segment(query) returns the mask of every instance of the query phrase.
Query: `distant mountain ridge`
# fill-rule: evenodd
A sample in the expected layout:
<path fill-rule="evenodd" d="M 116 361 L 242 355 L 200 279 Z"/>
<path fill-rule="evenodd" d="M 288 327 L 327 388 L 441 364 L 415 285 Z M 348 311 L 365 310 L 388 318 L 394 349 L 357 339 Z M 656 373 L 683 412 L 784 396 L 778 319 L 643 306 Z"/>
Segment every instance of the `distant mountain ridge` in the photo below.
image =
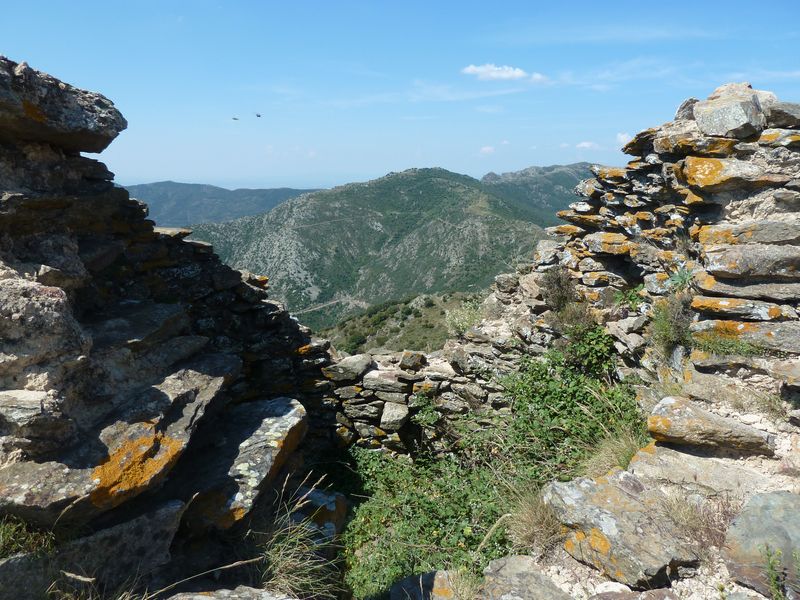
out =
<path fill-rule="evenodd" d="M 510 202 L 515 203 L 529 212 L 530 218 L 543 227 L 562 223 L 556 216 L 556 212 L 567 208 L 568 204 L 575 201 L 573 189 L 578 182 L 592 176 L 589 163 L 582 162 L 566 165 L 534 166 L 518 171 L 497 174 L 493 172 L 488 173 L 481 179 L 482 183 Z"/>
<path fill-rule="evenodd" d="M 354 183 L 303 195 L 280 204 L 267 213 L 226 222 L 195 225 L 194 238 L 211 242 L 223 260 L 234 266 L 270 276 L 272 295 L 288 304 L 293 313 L 312 327 L 328 327 L 343 317 L 365 307 L 411 295 L 449 291 L 474 291 L 486 288 L 496 274 L 510 270 L 516 262 L 530 260 L 537 240 L 545 235 L 537 221 L 544 211 L 563 209 L 575 197 L 562 192 L 570 176 L 569 189 L 591 174 L 578 165 L 572 169 L 537 172 L 510 181 L 507 173 L 495 181 L 484 182 L 439 168 L 412 169 L 363 183 Z M 547 185 L 529 181 L 531 177 L 557 181 L 557 193 L 550 199 L 544 191 Z M 539 195 L 525 202 L 525 190 L 536 190 Z"/>
<path fill-rule="evenodd" d="M 308 192 L 317 191 L 313 189 L 280 188 L 266 189 L 252 189 L 244 188 L 231 190 L 211 185 L 163 181 L 153 183 L 125 186 L 132 197 L 147 203 L 150 209 L 150 217 L 160 226 L 183 227 L 196 223 L 223 222 L 246 216 L 262 213 L 270 210 L 282 202 Z"/>

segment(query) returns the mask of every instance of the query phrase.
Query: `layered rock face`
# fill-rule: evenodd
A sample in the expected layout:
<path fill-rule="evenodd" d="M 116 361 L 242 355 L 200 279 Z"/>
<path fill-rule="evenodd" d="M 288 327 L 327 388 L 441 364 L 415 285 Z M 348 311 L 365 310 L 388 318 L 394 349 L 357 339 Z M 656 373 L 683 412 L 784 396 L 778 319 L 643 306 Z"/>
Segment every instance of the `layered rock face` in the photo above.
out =
<path fill-rule="evenodd" d="M 325 343 L 314 341 L 281 306 L 267 300 L 266 278 L 238 272 L 220 263 L 208 245 L 185 240 L 189 230 L 157 229 L 147 218 L 147 208 L 112 183 L 113 176 L 103 164 L 79 153 L 101 151 L 127 126 L 123 117 L 106 97 L 72 87 L 22 64 L 0 57 L 0 514 L 16 516 L 45 528 L 69 522 L 92 537 L 130 525 L 145 542 L 148 528 L 158 535 L 159 544 L 119 546 L 115 563 L 87 559 L 99 581 L 108 585 L 137 571 L 141 577 L 169 558 L 170 542 L 181 522 L 197 534 L 210 529 L 226 529 L 243 519 L 311 427 L 325 437 L 320 390 L 331 385 L 320 378 L 319 365 L 328 361 Z M 26 574 L 27 590 L 18 591 L 14 577 L 37 570 L 30 560 L 22 571 L 17 558 L 0 561 L 0 598 L 31 598 L 49 583 Z M 54 562 L 61 569 L 77 572 L 75 546 L 65 546 Z M 317 421 L 310 420 L 300 399 L 313 405 Z"/>

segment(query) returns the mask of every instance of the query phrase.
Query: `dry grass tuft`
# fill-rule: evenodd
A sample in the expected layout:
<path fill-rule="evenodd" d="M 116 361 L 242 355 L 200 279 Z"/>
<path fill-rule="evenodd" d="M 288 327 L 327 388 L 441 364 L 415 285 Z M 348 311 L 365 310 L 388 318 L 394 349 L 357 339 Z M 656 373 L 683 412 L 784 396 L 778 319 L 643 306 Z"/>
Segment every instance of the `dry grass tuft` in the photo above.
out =
<path fill-rule="evenodd" d="M 581 470 L 586 476 L 594 478 L 604 475 L 616 467 L 626 469 L 632 458 L 641 447 L 647 442 L 640 433 L 629 431 L 618 431 L 610 434 L 603 439 L 592 449 L 590 453 L 582 463 Z"/>
<path fill-rule="evenodd" d="M 727 530 L 731 522 L 741 510 L 743 503 L 742 499 L 726 494 L 718 496 L 705 498 L 687 498 L 685 493 L 675 492 L 668 495 L 661 505 L 664 513 L 688 539 L 695 543 L 699 555 L 702 560 L 707 560 L 710 556 L 712 548 L 720 548 L 724 543 Z"/>
<path fill-rule="evenodd" d="M 516 548 L 529 553 L 537 559 L 548 554 L 564 537 L 562 525 L 551 508 L 543 500 L 540 490 L 533 488 L 519 491 L 515 496 L 513 507 L 510 514 L 508 525 L 508 533 L 509 537 Z"/>
<path fill-rule="evenodd" d="M 448 570 L 448 578 L 453 594 L 453 600 L 481 600 L 480 591 L 482 584 L 482 579 L 472 571 L 464 568 L 454 570 Z"/>

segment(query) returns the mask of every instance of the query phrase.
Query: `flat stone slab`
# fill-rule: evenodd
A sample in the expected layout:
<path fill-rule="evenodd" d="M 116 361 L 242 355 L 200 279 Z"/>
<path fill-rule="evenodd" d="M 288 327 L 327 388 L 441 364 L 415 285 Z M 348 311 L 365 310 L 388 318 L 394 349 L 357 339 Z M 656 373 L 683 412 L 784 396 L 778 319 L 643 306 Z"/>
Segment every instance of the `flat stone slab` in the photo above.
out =
<path fill-rule="evenodd" d="M 708 332 L 721 337 L 751 343 L 767 350 L 796 354 L 800 354 L 800 321 L 762 322 L 751 322 L 727 320 L 704 320 L 692 324 L 690 328 L 692 332 Z"/>
<path fill-rule="evenodd" d="M 704 256 L 704 269 L 716 277 L 729 278 L 785 278 L 789 279 L 800 278 L 800 246 L 760 244 L 732 245 L 726 244 L 706 245 L 703 250 Z"/>
<path fill-rule="evenodd" d="M 800 128 L 800 104 L 785 102 L 776 102 L 767 108 L 766 112 L 768 127 L 779 128 L 787 128 L 796 129 Z"/>
<path fill-rule="evenodd" d="M 71 151 L 102 152 L 128 124 L 110 100 L 101 94 L 80 89 L 64 83 L 49 75 L 31 68 L 25 63 L 16 63 L 4 57 L 0 57 L 0 136 L 7 139 L 43 142 Z"/>
<path fill-rule="evenodd" d="M 706 192 L 717 192 L 774 185 L 779 185 L 787 179 L 769 175 L 760 167 L 752 162 L 729 158 L 711 158 L 688 156 L 683 162 L 680 172 L 683 180 L 691 187 Z"/>
<path fill-rule="evenodd" d="M 800 495 L 785 491 L 755 494 L 747 503 L 728 529 L 723 550 L 723 557 L 734 580 L 767 596 L 771 595 L 767 574 L 765 554 L 767 547 L 777 561 L 780 574 L 785 578 L 785 587 L 800 593 L 800 575 L 794 555 L 800 548 Z"/>
<path fill-rule="evenodd" d="M 662 513 L 661 507 L 667 497 L 657 489 L 650 488 L 631 472 L 617 471 L 607 476 L 595 479 L 581 478 L 568 482 L 552 482 L 544 488 L 543 499 L 554 511 L 561 522 L 571 530 L 564 546 L 567 552 L 578 560 L 594 567 L 610 578 L 635 588 L 658 587 L 680 577 L 679 567 L 696 565 L 698 560 L 689 542 L 683 540 L 680 532 Z"/>
<path fill-rule="evenodd" d="M 184 452 L 207 407 L 240 368 L 240 360 L 235 356 L 209 354 L 187 363 L 160 383 L 131 396 L 126 406 L 119 412 L 110 416 L 105 424 L 86 436 L 86 440 L 97 439 L 97 444 L 86 443 L 65 450 L 63 455 L 54 460 L 39 463 L 30 461 L 14 462 L 0 469 L 0 510 L 43 525 L 51 525 L 57 519 L 83 521 L 111 509 L 159 484 Z M 61 517 L 61 511 L 68 506 L 70 510 Z"/>
<path fill-rule="evenodd" d="M 183 520 L 193 526 L 227 529 L 249 514 L 261 493 L 272 480 L 303 439 L 308 429 L 306 411 L 298 401 L 290 398 L 281 397 L 248 402 L 228 408 L 214 421 L 216 436 L 202 451 L 186 457 L 186 470 L 169 481 L 168 488 L 180 497 L 194 497 Z M 197 464 L 204 466 L 199 470 L 190 467 Z"/>
<path fill-rule="evenodd" d="M 487 600 L 563 600 L 568 600 L 572 597 L 557 587 L 550 577 L 546 575 L 530 556 L 510 556 L 491 561 L 484 571 L 484 583 L 480 598 Z"/>
<path fill-rule="evenodd" d="M 768 321 L 797 318 L 797 312 L 790 306 L 749 299 L 735 298 L 723 298 L 699 295 L 692 298 L 691 309 L 709 315 L 729 318 Z"/>
<path fill-rule="evenodd" d="M 171 501 L 151 512 L 110 528 L 101 530 L 87 537 L 78 539 L 59 547 L 53 555 L 17 555 L 0 561 L 0 600 L 39 600 L 47 596 L 48 587 L 60 577 L 62 571 L 95 578 L 98 587 L 107 586 L 112 589 L 130 581 L 131 576 L 143 577 L 170 560 L 170 545 L 178 528 L 185 505 L 178 501 Z"/>
<path fill-rule="evenodd" d="M 678 397 L 666 397 L 655 406 L 647 421 L 648 432 L 656 441 L 684 445 L 717 448 L 728 448 L 751 453 L 774 454 L 774 441 L 773 437 L 761 431 L 732 419 L 719 416 L 702 408 L 696 403 L 686 398 Z"/>
<path fill-rule="evenodd" d="M 733 224 L 706 225 L 699 228 L 698 235 L 698 240 L 702 245 L 725 244 L 796 244 L 800 243 L 800 222 L 795 221 L 760 220 L 743 223 Z"/>
<path fill-rule="evenodd" d="M 760 281 L 749 280 L 741 282 L 733 280 L 726 281 L 715 277 L 706 271 L 698 270 L 694 276 L 694 283 L 700 291 L 708 295 L 717 296 L 771 300 L 782 302 L 795 302 L 800 295 L 800 282 L 789 281 L 777 282 L 768 279 Z"/>
<path fill-rule="evenodd" d="M 639 450 L 632 458 L 628 470 L 641 479 L 661 484 L 670 484 L 708 496 L 719 494 L 728 494 L 739 497 L 749 494 L 754 490 L 767 488 L 770 482 L 768 476 L 747 467 L 735 466 L 712 457 L 702 457 L 679 451 L 654 442 Z"/>
<path fill-rule="evenodd" d="M 368 354 L 359 354 L 347 357 L 329 366 L 321 368 L 323 375 L 329 379 L 336 382 L 350 382 L 358 380 L 368 369 L 374 365 L 373 357 Z"/>

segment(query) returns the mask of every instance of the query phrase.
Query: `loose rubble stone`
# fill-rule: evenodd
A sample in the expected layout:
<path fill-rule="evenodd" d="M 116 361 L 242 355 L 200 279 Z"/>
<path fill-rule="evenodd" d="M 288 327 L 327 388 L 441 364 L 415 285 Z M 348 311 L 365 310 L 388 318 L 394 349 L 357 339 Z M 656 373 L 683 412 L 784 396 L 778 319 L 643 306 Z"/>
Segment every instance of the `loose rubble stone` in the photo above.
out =
<path fill-rule="evenodd" d="M 425 354 L 421 352 L 409 351 L 404 351 L 401 356 L 398 366 L 402 369 L 414 371 L 417 371 L 424 367 L 427 361 Z"/>
<path fill-rule="evenodd" d="M 660 442 L 719 448 L 727 448 L 770 455 L 774 454 L 774 440 L 768 435 L 752 427 L 743 424 L 737 420 L 718 416 L 701 408 L 695 403 L 686 398 L 674 397 L 666 397 L 655 406 L 647 422 L 648 431 L 653 438 Z"/>
<path fill-rule="evenodd" d="M 570 596 L 557 587 L 551 578 L 544 574 L 531 556 L 510 556 L 491 561 L 484 571 L 484 583 L 482 588 L 481 597 L 487 600 L 507 600 L 511 599 L 520 600 L 568 600 Z"/>
<path fill-rule="evenodd" d="M 397 431 L 405 424 L 409 416 L 409 410 L 407 406 L 403 404 L 391 403 L 386 403 L 380 418 L 380 428 L 389 431 Z"/>
<path fill-rule="evenodd" d="M 785 577 L 785 586 L 795 593 L 800 589 L 800 575 L 793 555 L 800 546 L 800 521 L 797 517 L 800 512 L 800 495 L 786 491 L 779 491 L 754 495 L 747 503 L 728 529 L 723 552 L 726 563 L 731 574 L 736 581 L 761 593 L 769 596 L 771 592 L 767 573 L 765 552 L 769 549 L 778 560 L 780 577 Z"/>

